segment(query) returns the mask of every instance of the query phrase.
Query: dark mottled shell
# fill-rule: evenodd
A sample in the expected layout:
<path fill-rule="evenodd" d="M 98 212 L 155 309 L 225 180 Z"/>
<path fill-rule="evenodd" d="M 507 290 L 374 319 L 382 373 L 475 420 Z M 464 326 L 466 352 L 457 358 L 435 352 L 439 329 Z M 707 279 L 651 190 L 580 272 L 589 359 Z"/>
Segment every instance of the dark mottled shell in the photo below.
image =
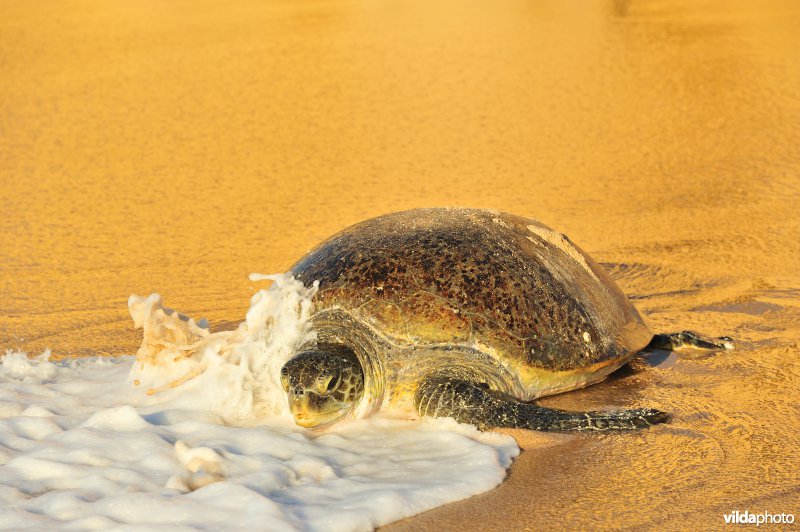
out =
<path fill-rule="evenodd" d="M 351 226 L 322 243 L 292 268 L 293 274 L 307 285 L 318 279 L 320 286 L 315 301 L 317 310 L 340 307 L 400 345 L 462 344 L 488 351 L 518 373 L 539 368 L 556 372 L 595 367 L 604 362 L 630 357 L 652 338 L 637 311 L 599 265 L 564 236 L 533 220 L 494 211 L 442 208 L 413 210 L 386 215 Z"/>

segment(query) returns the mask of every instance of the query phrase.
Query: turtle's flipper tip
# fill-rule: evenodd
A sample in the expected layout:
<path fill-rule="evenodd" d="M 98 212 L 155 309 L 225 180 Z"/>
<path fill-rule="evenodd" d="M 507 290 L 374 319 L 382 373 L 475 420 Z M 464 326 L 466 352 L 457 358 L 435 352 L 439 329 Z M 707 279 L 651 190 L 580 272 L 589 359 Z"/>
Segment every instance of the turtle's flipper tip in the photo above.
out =
<path fill-rule="evenodd" d="M 718 338 L 719 343 L 721 347 L 721 349 L 726 350 L 731 350 L 735 349 L 735 342 L 732 337 L 723 336 Z"/>
<path fill-rule="evenodd" d="M 677 333 L 659 334 L 655 335 L 645 350 L 665 350 L 672 351 L 688 349 L 707 351 L 731 350 L 735 348 L 735 342 L 731 337 L 725 336 L 714 338 L 704 336 L 689 330 L 685 330 Z"/>
<path fill-rule="evenodd" d="M 646 427 L 669 422 L 672 418 L 671 414 L 655 409 L 644 409 L 640 418 L 643 423 L 641 428 L 646 428 Z"/>

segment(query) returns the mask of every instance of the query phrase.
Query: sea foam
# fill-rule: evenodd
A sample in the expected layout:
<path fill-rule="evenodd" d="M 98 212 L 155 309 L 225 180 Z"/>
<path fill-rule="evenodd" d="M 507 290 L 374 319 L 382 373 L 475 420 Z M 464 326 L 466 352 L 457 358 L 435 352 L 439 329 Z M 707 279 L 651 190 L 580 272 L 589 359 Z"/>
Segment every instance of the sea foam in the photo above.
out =
<path fill-rule="evenodd" d="M 489 490 L 501 482 L 518 448 L 511 437 L 476 430 L 448 419 L 403 420 L 383 415 L 343 423 L 323 433 L 309 432 L 293 425 L 278 380 L 279 369 L 298 344 L 314 336 L 307 326 L 315 287 L 305 287 L 287 275 L 269 276 L 274 285 L 255 294 L 244 322 L 236 330 L 211 333 L 205 321 L 196 321 L 164 307 L 159 295 L 130 298 L 129 305 L 135 325 L 143 329 L 143 344 L 135 357 L 66 359 L 53 363 L 47 353 L 33 359 L 18 351 L 7 351 L 0 364 L 0 521 L 2 528 L 51 528 L 57 526 L 85 529 L 137 527 L 255 529 L 365 530 Z"/>

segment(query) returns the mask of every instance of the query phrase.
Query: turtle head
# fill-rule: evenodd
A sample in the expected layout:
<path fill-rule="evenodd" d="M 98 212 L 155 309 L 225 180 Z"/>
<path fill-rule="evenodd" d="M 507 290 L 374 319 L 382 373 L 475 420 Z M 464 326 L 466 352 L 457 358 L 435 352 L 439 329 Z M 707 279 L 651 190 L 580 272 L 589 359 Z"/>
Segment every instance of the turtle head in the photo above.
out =
<path fill-rule="evenodd" d="M 365 384 L 363 372 L 360 362 L 352 350 L 340 344 L 319 344 L 314 349 L 301 352 L 289 360 L 281 370 L 281 384 L 287 394 L 289 407 L 296 424 L 306 428 L 324 428 L 346 418 L 352 413 L 363 397 Z"/>

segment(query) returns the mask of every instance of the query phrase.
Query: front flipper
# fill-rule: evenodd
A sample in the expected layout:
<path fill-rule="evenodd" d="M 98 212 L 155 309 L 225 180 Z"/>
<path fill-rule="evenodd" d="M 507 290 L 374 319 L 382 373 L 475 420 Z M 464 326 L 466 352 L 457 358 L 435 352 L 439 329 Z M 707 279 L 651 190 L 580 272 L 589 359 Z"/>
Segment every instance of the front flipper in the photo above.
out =
<path fill-rule="evenodd" d="M 732 338 L 725 336 L 717 338 L 712 338 L 704 337 L 692 331 L 682 331 L 682 332 L 666 334 L 656 334 L 644 350 L 658 349 L 672 351 L 684 348 L 691 348 L 705 350 L 727 350 L 734 349 L 735 344 Z"/>
<path fill-rule="evenodd" d="M 419 415 L 437 417 L 454 417 L 458 422 L 474 424 L 481 429 L 496 427 L 521 428 L 546 431 L 635 430 L 666 422 L 671 418 L 668 414 L 654 409 L 641 409 L 614 411 L 571 412 L 543 407 L 533 404 L 521 402 L 510 396 L 490 389 L 484 385 L 445 376 L 432 376 L 422 382 L 415 395 L 415 405 Z"/>

